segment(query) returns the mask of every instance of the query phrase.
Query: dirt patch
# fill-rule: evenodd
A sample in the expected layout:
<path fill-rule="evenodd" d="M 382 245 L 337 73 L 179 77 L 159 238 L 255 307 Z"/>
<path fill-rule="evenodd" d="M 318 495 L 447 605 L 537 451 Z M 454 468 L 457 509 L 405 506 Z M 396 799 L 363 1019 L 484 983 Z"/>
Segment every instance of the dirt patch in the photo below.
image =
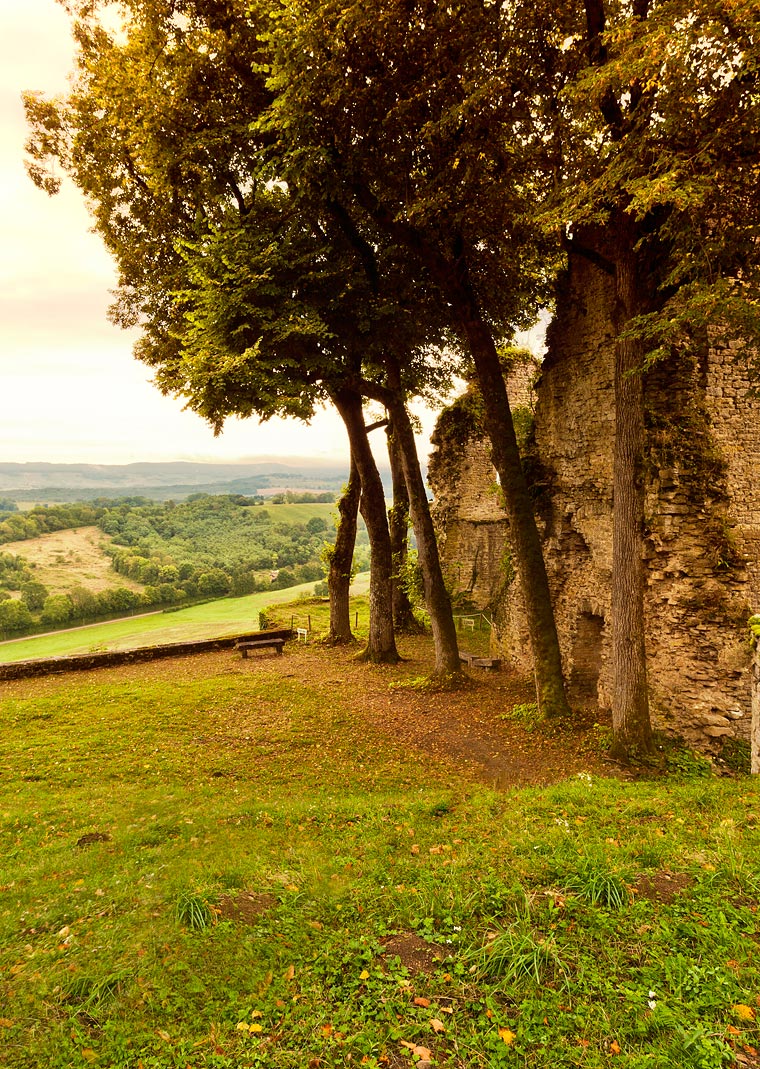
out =
<path fill-rule="evenodd" d="M 88 833 L 80 837 L 76 843 L 77 848 L 84 848 L 95 844 L 107 842 L 111 841 L 111 837 L 108 833 L 94 832 L 92 833 Z"/>
<path fill-rule="evenodd" d="M 278 904 L 275 896 L 269 893 L 255 893 L 247 891 L 242 891 L 235 895 L 226 894 L 221 897 L 215 908 L 215 912 L 219 920 L 228 920 L 247 925 L 255 925 L 260 918 L 274 908 Z"/>
<path fill-rule="evenodd" d="M 398 934 L 381 940 L 384 955 L 389 958 L 398 957 L 401 963 L 412 976 L 425 975 L 431 975 L 447 955 L 445 948 L 439 945 L 427 942 L 416 934 L 407 932 Z"/>
<path fill-rule="evenodd" d="M 633 887 L 634 893 L 639 897 L 658 904 L 669 904 L 681 893 L 693 885 L 694 881 L 692 877 L 684 873 L 674 873 L 663 870 L 656 873 L 651 876 L 645 875 L 640 876 Z"/>

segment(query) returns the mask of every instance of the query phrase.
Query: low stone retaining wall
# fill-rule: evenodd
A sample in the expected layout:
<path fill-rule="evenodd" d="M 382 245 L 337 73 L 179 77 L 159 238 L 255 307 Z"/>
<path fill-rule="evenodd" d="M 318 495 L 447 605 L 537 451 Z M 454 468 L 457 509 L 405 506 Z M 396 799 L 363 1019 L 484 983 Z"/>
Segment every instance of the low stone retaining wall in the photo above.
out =
<path fill-rule="evenodd" d="M 183 656 L 232 648 L 240 641 L 259 639 L 271 633 L 257 631 L 211 640 L 201 640 L 144 647 L 129 650 L 98 652 L 56 658 L 34 659 L 0 664 L 0 680 L 8 680 L 33 677 L 148 661 L 175 656 Z M 292 631 L 283 629 L 276 632 L 279 637 L 292 638 Z"/>

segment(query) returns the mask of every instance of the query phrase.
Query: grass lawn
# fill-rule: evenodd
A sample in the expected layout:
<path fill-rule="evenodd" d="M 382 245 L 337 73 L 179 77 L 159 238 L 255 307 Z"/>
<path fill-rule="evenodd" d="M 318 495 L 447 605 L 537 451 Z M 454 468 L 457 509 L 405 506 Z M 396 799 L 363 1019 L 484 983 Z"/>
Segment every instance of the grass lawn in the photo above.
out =
<path fill-rule="evenodd" d="M 0 643 L 0 663 L 36 658 L 56 657 L 99 650 L 118 650 L 158 644 L 221 637 L 257 629 L 260 611 L 270 605 L 294 602 L 294 598 L 307 598 L 313 593 L 314 582 L 294 587 L 236 598 L 226 598 L 182 609 L 104 622 L 51 634 Z M 368 573 L 357 576 L 351 592 L 359 596 L 368 589 Z M 306 617 L 310 609 L 295 604 L 290 615 Z"/>
<path fill-rule="evenodd" d="M 105 1069 L 305 1069 L 309 1067 L 600 1067 L 713 1069 L 758 1065 L 760 808 L 755 780 L 709 778 L 704 763 L 681 755 L 679 776 L 639 782 L 581 774 L 547 787 L 497 792 L 484 787 L 439 739 L 414 747 L 369 714 L 368 694 L 382 710 L 393 693 L 403 712 L 403 691 L 387 689 L 420 669 L 409 662 L 394 669 L 355 665 L 349 652 L 291 644 L 284 656 L 242 662 L 227 653 L 0 685 L 0 1064 L 15 1069 L 98 1067 Z M 430 697 L 438 708 L 454 697 Z"/>

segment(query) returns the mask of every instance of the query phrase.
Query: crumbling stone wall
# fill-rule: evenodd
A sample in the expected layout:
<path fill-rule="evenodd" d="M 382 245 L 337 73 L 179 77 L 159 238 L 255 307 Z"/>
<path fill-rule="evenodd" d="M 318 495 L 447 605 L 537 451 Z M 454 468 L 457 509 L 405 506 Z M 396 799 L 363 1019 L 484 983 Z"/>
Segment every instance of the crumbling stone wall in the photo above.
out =
<path fill-rule="evenodd" d="M 705 338 L 696 355 L 677 354 L 648 373 L 645 382 L 649 447 L 647 471 L 647 653 L 654 724 L 685 737 L 692 744 L 709 748 L 726 738 L 750 736 L 750 659 L 746 620 L 760 604 L 760 482 L 753 440 L 760 417 L 760 403 L 747 395 L 750 352 L 718 333 Z M 612 466 L 614 434 L 612 280 L 593 265 L 578 258 L 563 283 L 557 315 L 548 332 L 548 351 L 536 389 L 533 452 L 544 484 L 536 503 L 567 677 L 574 702 L 595 701 L 608 708 L 611 694 L 610 631 L 609 626 L 612 555 Z M 468 557 L 467 515 L 477 516 L 508 538 L 508 518 L 486 486 L 494 482 L 486 447 L 476 433 L 467 444 L 467 467 L 451 470 L 442 452 L 431 465 L 431 482 L 437 499 L 449 501 L 443 527 L 457 530 L 454 558 L 444 542 L 446 566 Z M 496 626 L 494 640 L 501 654 L 528 671 L 531 662 L 519 585 L 503 570 L 489 582 L 481 576 L 480 597 L 490 596 Z M 500 557 L 494 545 L 489 560 Z"/>
<path fill-rule="evenodd" d="M 508 569 L 508 520 L 490 457 L 490 450 L 483 440 L 480 401 L 476 391 L 470 389 L 441 418 L 432 439 L 436 448 L 429 461 L 428 480 L 435 489 L 433 509 L 445 575 L 448 583 L 464 607 L 480 610 L 489 610 L 500 601 Z M 532 418 L 532 409 L 535 399 L 533 388 L 539 365 L 535 359 L 517 359 L 507 377 L 513 410 L 523 422 Z"/>

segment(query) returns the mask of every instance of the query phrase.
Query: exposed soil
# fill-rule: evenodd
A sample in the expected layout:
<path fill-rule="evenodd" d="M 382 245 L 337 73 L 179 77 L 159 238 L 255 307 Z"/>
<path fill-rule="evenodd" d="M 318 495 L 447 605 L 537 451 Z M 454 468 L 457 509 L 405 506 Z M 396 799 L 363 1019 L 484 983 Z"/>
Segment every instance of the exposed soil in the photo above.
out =
<path fill-rule="evenodd" d="M 650 875 L 642 875 L 633 887 L 634 894 L 657 904 L 670 904 L 679 894 L 693 885 L 694 878 L 684 873 L 676 873 L 662 870 Z"/>
<path fill-rule="evenodd" d="M 247 925 L 253 925 L 277 904 L 277 899 L 273 894 L 242 891 L 235 895 L 226 894 L 222 896 L 216 906 L 215 911 L 219 919 L 233 921 Z"/>
<path fill-rule="evenodd" d="M 414 933 L 410 932 L 405 932 L 382 939 L 383 951 L 385 958 L 398 957 L 402 966 L 406 968 L 411 976 L 430 975 L 441 963 L 446 955 L 445 948 L 426 941 Z"/>

